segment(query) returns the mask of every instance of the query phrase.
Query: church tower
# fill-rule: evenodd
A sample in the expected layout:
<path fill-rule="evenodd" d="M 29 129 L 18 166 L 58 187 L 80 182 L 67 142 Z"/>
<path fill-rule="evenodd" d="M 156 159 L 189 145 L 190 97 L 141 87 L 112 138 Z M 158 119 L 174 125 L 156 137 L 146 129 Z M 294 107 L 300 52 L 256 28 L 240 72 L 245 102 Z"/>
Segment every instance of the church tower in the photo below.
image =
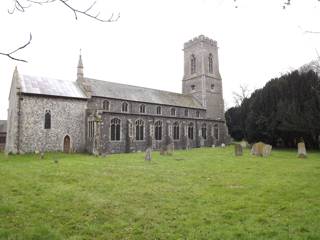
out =
<path fill-rule="evenodd" d="M 189 41 L 184 44 L 184 75 L 182 83 L 182 94 L 190 94 L 196 98 L 207 110 L 207 118 L 219 120 L 224 120 L 224 105 L 222 87 L 222 80 L 219 72 L 218 51 L 217 42 L 202 35 Z"/>

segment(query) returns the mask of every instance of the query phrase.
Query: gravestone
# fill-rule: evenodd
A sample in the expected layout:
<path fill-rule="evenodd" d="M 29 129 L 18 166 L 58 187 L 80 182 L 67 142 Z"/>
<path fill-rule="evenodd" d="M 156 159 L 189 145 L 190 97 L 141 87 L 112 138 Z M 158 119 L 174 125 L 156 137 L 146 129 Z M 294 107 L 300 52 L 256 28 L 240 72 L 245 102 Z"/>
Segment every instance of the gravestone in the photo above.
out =
<path fill-rule="evenodd" d="M 203 147 L 204 147 L 205 143 L 205 142 L 204 138 L 201 138 L 200 141 L 200 146 Z"/>
<path fill-rule="evenodd" d="M 259 143 L 255 143 L 252 147 L 251 152 L 252 155 L 259 156 L 263 156 L 263 151 L 265 144 L 262 142 L 257 142 Z"/>
<path fill-rule="evenodd" d="M 304 142 L 299 142 L 298 145 L 298 157 L 301 158 L 306 158 L 307 156 L 307 154 L 305 144 Z"/>
<path fill-rule="evenodd" d="M 152 148 L 150 147 L 149 146 L 146 150 L 145 160 L 147 161 L 151 161 L 152 157 L 151 158 Z"/>
<path fill-rule="evenodd" d="M 190 142 L 188 137 L 186 135 L 185 139 L 186 137 L 186 148 L 184 149 L 189 150 L 190 148 Z"/>
<path fill-rule="evenodd" d="M 270 156 L 272 148 L 272 146 L 267 144 L 266 144 L 263 149 L 263 154 L 262 152 L 263 156 L 263 157 L 267 157 Z"/>
<path fill-rule="evenodd" d="M 222 148 L 225 148 L 226 145 L 223 143 L 221 145 Z"/>
<path fill-rule="evenodd" d="M 243 154 L 243 150 L 241 144 L 235 144 L 235 156 L 242 156 Z"/>
<path fill-rule="evenodd" d="M 241 147 L 244 148 L 248 147 L 248 142 L 247 142 L 243 140 L 240 142 Z"/>
<path fill-rule="evenodd" d="M 217 147 L 213 144 L 212 147 L 213 148 Z"/>
<path fill-rule="evenodd" d="M 164 146 L 161 146 L 160 149 L 160 155 L 165 155 L 166 154 L 166 150 Z"/>
<path fill-rule="evenodd" d="M 174 151 L 174 143 L 173 142 L 169 144 L 168 143 L 167 150 L 167 155 L 172 155 Z"/>

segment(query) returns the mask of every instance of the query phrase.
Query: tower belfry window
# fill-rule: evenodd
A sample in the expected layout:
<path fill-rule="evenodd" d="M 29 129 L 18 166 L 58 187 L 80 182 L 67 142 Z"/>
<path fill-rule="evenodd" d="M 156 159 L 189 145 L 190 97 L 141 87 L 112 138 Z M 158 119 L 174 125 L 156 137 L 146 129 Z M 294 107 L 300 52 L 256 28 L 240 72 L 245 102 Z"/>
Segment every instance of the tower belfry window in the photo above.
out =
<path fill-rule="evenodd" d="M 191 74 L 194 74 L 196 71 L 196 59 L 194 55 L 192 53 L 190 62 L 191 66 Z"/>
<path fill-rule="evenodd" d="M 213 73 L 213 57 L 211 53 L 210 52 L 208 59 L 209 67 L 208 71 L 209 69 L 209 73 Z"/>

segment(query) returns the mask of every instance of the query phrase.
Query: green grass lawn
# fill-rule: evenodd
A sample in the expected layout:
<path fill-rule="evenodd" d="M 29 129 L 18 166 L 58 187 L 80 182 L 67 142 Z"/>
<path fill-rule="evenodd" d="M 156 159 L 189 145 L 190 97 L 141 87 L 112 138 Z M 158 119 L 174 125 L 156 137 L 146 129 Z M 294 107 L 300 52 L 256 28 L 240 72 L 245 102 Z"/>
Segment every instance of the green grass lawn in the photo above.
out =
<path fill-rule="evenodd" d="M 186 151 L 176 151 L 173 156 L 160 156 L 158 152 L 153 153 L 153 161 L 144 162 L 144 153 L 116 154 L 105 157 L 96 157 L 78 154 L 68 155 L 55 153 L 47 154 L 44 160 L 35 155 L 11 156 L 0 155 L 0 239 L 159 239 L 320 239 L 320 152 L 310 152 L 307 159 L 298 159 L 294 150 L 273 151 L 271 158 L 251 157 L 247 149 L 242 157 L 233 157 L 233 147 L 224 148 L 205 148 Z M 60 163 L 53 163 L 56 158 Z"/>

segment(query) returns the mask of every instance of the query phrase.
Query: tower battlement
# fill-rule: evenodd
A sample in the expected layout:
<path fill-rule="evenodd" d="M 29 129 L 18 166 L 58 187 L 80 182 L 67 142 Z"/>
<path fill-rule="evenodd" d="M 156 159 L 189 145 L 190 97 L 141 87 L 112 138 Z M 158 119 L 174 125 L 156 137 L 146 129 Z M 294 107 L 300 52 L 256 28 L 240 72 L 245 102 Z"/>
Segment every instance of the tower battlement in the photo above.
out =
<path fill-rule="evenodd" d="M 213 46 L 217 46 L 217 42 L 214 40 L 207 37 L 203 35 L 199 35 L 199 36 L 192 39 L 185 43 L 184 44 L 184 48 L 188 48 L 195 44 L 199 43 L 200 42 L 204 42 L 208 43 L 208 44 Z"/>

